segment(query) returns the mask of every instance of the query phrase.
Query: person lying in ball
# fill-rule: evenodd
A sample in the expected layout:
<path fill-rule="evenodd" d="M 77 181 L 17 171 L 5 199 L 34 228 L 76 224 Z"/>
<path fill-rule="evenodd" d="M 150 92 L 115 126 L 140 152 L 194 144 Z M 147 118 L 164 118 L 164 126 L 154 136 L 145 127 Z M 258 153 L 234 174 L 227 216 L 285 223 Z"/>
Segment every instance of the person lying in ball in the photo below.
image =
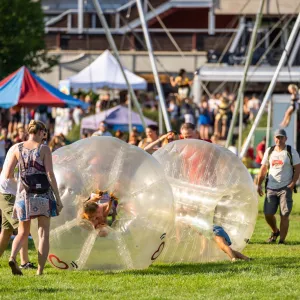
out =
<path fill-rule="evenodd" d="M 243 260 L 248 261 L 251 259 L 250 258 L 235 250 L 234 250 L 230 247 L 232 243 L 229 236 L 225 230 L 224 229 L 224 228 L 218 225 L 213 225 L 213 227 L 214 239 L 219 248 L 228 255 L 232 262 L 236 261 L 236 259 L 240 259 Z"/>
<path fill-rule="evenodd" d="M 106 191 L 97 190 L 95 193 L 92 193 L 88 200 L 85 203 L 83 208 L 82 219 L 85 219 L 92 223 L 95 229 L 100 229 L 108 225 L 107 217 L 110 216 L 112 217 L 112 222 L 114 222 L 117 214 L 116 209 L 118 204 L 118 200 L 112 193 L 110 194 Z"/>

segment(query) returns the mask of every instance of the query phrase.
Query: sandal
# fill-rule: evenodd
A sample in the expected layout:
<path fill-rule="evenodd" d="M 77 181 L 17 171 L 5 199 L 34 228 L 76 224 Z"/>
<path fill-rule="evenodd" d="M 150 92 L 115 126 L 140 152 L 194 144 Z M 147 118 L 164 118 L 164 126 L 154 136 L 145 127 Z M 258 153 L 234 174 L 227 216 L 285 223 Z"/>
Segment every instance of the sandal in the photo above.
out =
<path fill-rule="evenodd" d="M 23 274 L 19 268 L 19 267 L 16 261 L 13 257 L 10 257 L 9 263 L 8 263 L 12 271 L 13 276 L 14 275 L 17 275 L 22 276 Z"/>
<path fill-rule="evenodd" d="M 269 243 L 273 243 L 277 241 L 276 240 L 280 234 L 280 233 L 279 229 L 276 233 L 272 232 L 270 238 L 265 242 Z"/>

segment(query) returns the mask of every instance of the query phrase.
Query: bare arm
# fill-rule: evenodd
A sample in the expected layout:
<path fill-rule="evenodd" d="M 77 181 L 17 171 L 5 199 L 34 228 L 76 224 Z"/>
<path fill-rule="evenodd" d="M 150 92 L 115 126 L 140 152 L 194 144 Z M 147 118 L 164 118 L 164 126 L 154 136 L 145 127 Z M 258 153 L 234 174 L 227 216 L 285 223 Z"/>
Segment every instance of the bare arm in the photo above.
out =
<path fill-rule="evenodd" d="M 173 79 L 175 78 L 171 76 L 170 79 L 170 85 L 171 83 L 172 87 L 175 87 L 177 84 L 175 79 Z"/>
<path fill-rule="evenodd" d="M 263 196 L 262 185 L 262 183 L 264 180 L 268 171 L 268 166 L 266 165 L 262 165 L 260 169 L 260 171 L 258 175 L 258 185 L 257 190 L 259 195 L 262 196 Z"/>
<path fill-rule="evenodd" d="M 148 145 L 144 148 L 145 151 L 149 153 L 149 150 L 151 153 L 151 149 L 152 151 L 154 147 L 164 140 L 167 136 L 167 135 L 168 134 L 164 135 L 158 139 Z"/>
<path fill-rule="evenodd" d="M 62 210 L 63 206 L 61 202 L 60 196 L 58 190 L 56 179 L 54 174 L 53 169 L 52 157 L 50 149 L 47 145 L 47 147 L 44 146 L 43 148 L 44 152 L 44 163 L 47 176 L 50 184 L 53 190 L 57 203 L 57 205 L 59 212 Z"/>
<path fill-rule="evenodd" d="M 14 170 L 18 162 L 17 155 L 17 153 L 18 149 L 16 148 L 12 154 L 7 156 L 6 159 L 8 160 L 6 166 L 6 162 L 5 160 L 3 171 L 4 178 L 9 179 L 14 178 Z"/>
<path fill-rule="evenodd" d="M 295 186 L 300 174 L 300 164 L 298 164 L 294 166 L 294 175 L 292 181 L 288 186 L 289 188 L 293 190 L 294 186 Z"/>

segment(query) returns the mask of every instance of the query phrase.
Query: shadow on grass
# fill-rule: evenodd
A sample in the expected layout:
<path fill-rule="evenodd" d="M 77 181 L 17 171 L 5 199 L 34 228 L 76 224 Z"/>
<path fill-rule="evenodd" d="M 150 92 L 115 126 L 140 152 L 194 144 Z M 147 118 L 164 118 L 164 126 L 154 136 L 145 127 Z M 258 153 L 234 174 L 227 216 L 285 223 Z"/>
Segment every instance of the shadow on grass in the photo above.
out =
<path fill-rule="evenodd" d="M 255 241 L 251 241 L 247 244 L 250 245 L 265 245 L 265 246 L 269 245 L 271 248 L 271 246 L 275 246 L 278 245 L 278 239 L 277 242 L 273 243 L 267 243 L 266 241 L 260 240 L 253 240 Z M 300 241 L 297 241 L 293 240 L 291 241 L 286 241 L 284 245 L 280 245 L 283 246 L 285 245 L 288 246 L 300 245 Z"/>
<path fill-rule="evenodd" d="M 70 288 L 35 288 L 28 286 L 29 287 L 15 288 L 0 288 L 0 292 L 11 292 L 13 291 L 15 293 L 23 293 L 27 291 L 34 292 L 36 292 L 42 295 L 43 294 L 50 294 L 60 292 L 73 292 L 74 290 Z"/>
<path fill-rule="evenodd" d="M 269 269 L 269 272 L 280 269 L 286 273 L 287 268 L 289 272 L 292 270 L 298 270 L 300 266 L 300 261 L 298 265 L 299 256 L 294 256 L 292 257 L 278 257 L 280 258 L 268 257 L 259 258 L 246 262 L 240 261 L 233 263 L 229 261 L 205 263 L 175 264 L 155 264 L 144 270 L 133 270 L 117 272 L 111 272 L 95 271 L 89 273 L 89 276 L 98 276 L 100 272 L 103 274 L 108 275 L 116 276 L 116 274 L 127 275 L 147 276 L 147 275 L 151 276 L 155 275 L 162 276 L 185 275 L 206 274 L 237 274 L 247 272 L 254 274 L 261 274 L 263 270 Z M 82 271 L 86 273 L 90 271 Z"/>

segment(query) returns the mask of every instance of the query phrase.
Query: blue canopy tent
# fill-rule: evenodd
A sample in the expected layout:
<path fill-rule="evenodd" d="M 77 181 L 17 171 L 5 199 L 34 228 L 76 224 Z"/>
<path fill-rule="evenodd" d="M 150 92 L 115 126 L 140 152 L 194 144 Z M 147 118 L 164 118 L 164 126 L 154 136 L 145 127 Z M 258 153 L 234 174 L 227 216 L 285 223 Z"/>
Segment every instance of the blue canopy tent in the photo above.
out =
<path fill-rule="evenodd" d="M 13 106 L 18 105 L 25 107 L 35 107 L 41 105 L 56 107 L 74 107 L 79 106 L 83 108 L 87 108 L 88 104 L 63 93 L 37 76 L 34 72 L 23 66 L 0 82 L 0 107 L 5 108 L 9 108 Z"/>
<path fill-rule="evenodd" d="M 92 130 L 94 131 L 98 129 L 100 122 L 104 121 L 108 124 L 109 128 L 113 130 L 117 130 L 128 131 L 129 111 L 127 107 L 120 105 L 107 110 L 94 115 L 83 118 L 81 124 L 81 131 L 88 130 Z M 136 112 L 131 112 L 131 118 L 132 126 L 136 127 L 138 131 L 142 132 L 143 128 L 142 123 L 140 117 Z M 157 125 L 157 123 L 145 117 L 145 121 L 147 125 Z"/>

